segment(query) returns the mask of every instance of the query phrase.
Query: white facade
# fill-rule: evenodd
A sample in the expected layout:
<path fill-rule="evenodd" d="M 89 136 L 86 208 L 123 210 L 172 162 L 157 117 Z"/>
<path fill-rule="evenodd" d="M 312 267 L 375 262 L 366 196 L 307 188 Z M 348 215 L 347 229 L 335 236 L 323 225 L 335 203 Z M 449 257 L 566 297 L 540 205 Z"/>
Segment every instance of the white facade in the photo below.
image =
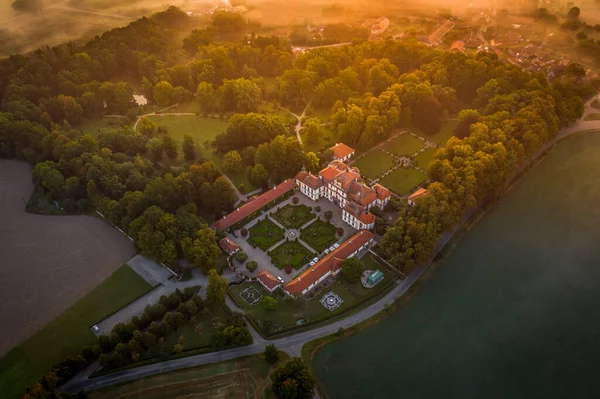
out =
<path fill-rule="evenodd" d="M 299 180 L 297 180 L 297 183 L 300 191 L 309 198 L 313 200 L 314 201 L 316 201 L 323 196 L 323 192 L 325 188 L 324 186 L 319 187 L 318 189 L 314 189 L 306 184 Z"/>
<path fill-rule="evenodd" d="M 361 221 L 349 213 L 345 210 L 343 210 L 342 213 L 342 219 L 348 224 L 352 227 L 358 230 L 369 230 L 374 227 L 374 223 L 368 224 L 366 224 Z"/>

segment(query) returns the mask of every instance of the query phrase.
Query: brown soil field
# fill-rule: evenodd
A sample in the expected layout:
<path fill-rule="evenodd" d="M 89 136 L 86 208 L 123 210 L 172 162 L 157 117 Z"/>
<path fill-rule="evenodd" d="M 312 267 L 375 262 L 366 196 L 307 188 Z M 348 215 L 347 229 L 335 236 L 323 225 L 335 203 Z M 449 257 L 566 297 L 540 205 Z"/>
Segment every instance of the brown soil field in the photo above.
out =
<path fill-rule="evenodd" d="M 268 377 L 270 367 L 259 355 L 250 357 L 177 371 L 146 378 L 119 386 L 107 388 L 90 394 L 91 399 L 189 399 L 193 398 L 212 399 L 261 399 L 265 397 L 265 389 L 270 381 Z"/>
<path fill-rule="evenodd" d="M 132 242 L 103 220 L 90 216 L 46 216 L 26 213 L 25 204 L 33 191 L 30 165 L 20 161 L 0 160 L 0 357 L 12 348 L 28 338 L 88 293 L 133 255 L 134 251 Z"/>

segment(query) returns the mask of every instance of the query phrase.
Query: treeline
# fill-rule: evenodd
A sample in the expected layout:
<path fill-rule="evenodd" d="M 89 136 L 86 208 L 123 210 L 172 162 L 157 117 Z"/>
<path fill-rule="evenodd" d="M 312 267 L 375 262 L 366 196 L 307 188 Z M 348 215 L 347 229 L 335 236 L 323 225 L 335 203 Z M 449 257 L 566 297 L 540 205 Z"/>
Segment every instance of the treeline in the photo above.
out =
<path fill-rule="evenodd" d="M 396 267 L 408 274 L 415 266 L 430 259 L 442 234 L 458 223 L 468 212 L 477 206 L 500 197 L 526 159 L 536 154 L 548 140 L 553 139 L 561 129 L 582 116 L 584 107 L 583 98 L 589 97 L 600 88 L 599 80 L 588 81 L 576 72 L 578 68 L 570 68 L 565 75 L 549 84 L 543 74 L 534 75 L 499 61 L 494 55 L 480 54 L 474 57 L 439 52 L 431 61 L 421 66 L 422 75 L 433 84 L 441 84 L 455 90 L 458 102 L 469 108 L 460 112 L 456 135 L 463 138 L 451 137 L 444 148 L 437 151 L 428 171 L 430 181 L 428 195 L 417 201 L 416 206 L 403 208 L 395 225 L 388 229 L 379 244 L 382 254 Z"/>
<path fill-rule="evenodd" d="M 134 315 L 130 323 L 117 323 L 108 335 L 100 335 L 93 344 L 83 348 L 77 356 L 67 358 L 58 364 L 42 378 L 26 391 L 23 398 L 30 399 L 86 397 L 86 394 L 71 395 L 58 392 L 58 389 L 78 373 L 98 360 L 104 371 L 109 371 L 155 357 L 164 359 L 181 354 L 186 350 L 186 339 L 184 335 L 179 336 L 177 342 L 170 348 L 164 340 L 172 335 L 184 324 L 192 324 L 197 334 L 202 334 L 203 326 L 197 319 L 210 310 L 209 306 L 223 306 L 223 288 L 216 288 L 221 293 L 215 296 L 210 296 L 206 302 L 196 292 L 199 287 L 189 287 L 182 291 L 178 289 L 168 296 L 162 296 L 157 304 L 147 306 L 139 317 Z M 219 349 L 228 347 L 252 344 L 252 337 L 241 315 L 233 313 L 227 308 L 227 315 L 218 329 L 210 338 L 208 347 Z M 225 284 L 221 281 L 214 283 L 212 279 L 223 280 L 215 274 L 210 277 L 209 290 L 215 292 L 215 286 Z"/>

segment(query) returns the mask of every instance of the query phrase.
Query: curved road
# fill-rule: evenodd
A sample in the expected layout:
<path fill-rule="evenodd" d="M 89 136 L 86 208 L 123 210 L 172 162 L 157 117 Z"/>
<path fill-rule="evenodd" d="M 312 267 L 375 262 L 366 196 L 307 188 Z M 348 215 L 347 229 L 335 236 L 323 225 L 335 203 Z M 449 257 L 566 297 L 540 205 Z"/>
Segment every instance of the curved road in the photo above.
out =
<path fill-rule="evenodd" d="M 396 281 L 396 286 L 387 294 L 378 301 L 359 312 L 326 325 L 285 337 L 271 340 L 265 339 L 250 325 L 248 326 L 255 341 L 250 345 L 227 350 L 187 357 L 130 369 L 91 379 L 87 377 L 100 366 L 93 364 L 86 370 L 75 377 L 64 386 L 63 390 L 75 392 L 83 390 L 93 390 L 161 373 L 253 355 L 263 352 L 266 344 L 274 344 L 278 349 L 283 350 L 293 356 L 300 356 L 302 347 L 306 343 L 333 334 L 341 328 L 347 329 L 370 318 L 384 309 L 400 297 L 419 279 L 429 266 L 428 264 L 417 269 L 400 282 Z M 547 143 L 533 159 L 537 158 L 543 151 L 553 145 L 559 140 L 580 131 L 600 129 L 600 121 L 585 121 L 581 118 L 576 123 L 560 132 L 555 139 Z M 596 97 L 586 103 L 585 114 L 597 111 L 589 105 Z M 241 311 L 228 296 L 227 303 L 235 311 Z"/>

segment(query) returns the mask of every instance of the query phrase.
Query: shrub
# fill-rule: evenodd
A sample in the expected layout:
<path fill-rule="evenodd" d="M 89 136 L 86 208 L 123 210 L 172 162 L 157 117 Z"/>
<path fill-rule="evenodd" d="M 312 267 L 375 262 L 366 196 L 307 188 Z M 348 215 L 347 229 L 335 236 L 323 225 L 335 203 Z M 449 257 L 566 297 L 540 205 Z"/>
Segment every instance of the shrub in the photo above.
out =
<path fill-rule="evenodd" d="M 320 212 L 321 211 L 321 207 L 319 206 L 317 206 L 314 208 L 316 212 Z"/>
<path fill-rule="evenodd" d="M 293 269 L 291 265 L 286 265 L 284 269 L 285 273 L 289 274 L 291 273 Z"/>
<path fill-rule="evenodd" d="M 240 232 L 240 233 L 242 237 L 246 237 L 248 234 L 248 229 L 244 228 L 242 228 Z"/>
<path fill-rule="evenodd" d="M 338 227 L 337 230 L 337 232 L 338 236 L 342 236 L 344 233 L 344 229 L 342 227 Z"/>
<path fill-rule="evenodd" d="M 273 344 L 270 344 L 265 347 L 264 355 L 265 353 L 265 359 L 269 364 L 273 364 L 277 363 L 278 360 L 279 362 L 279 353 L 277 349 Z"/>
<path fill-rule="evenodd" d="M 299 200 L 298 197 L 293 197 L 292 201 L 294 204 L 298 204 Z"/>
<path fill-rule="evenodd" d="M 235 256 L 237 261 L 241 263 L 245 262 L 248 258 L 248 255 L 244 252 L 237 252 Z"/>
<path fill-rule="evenodd" d="M 327 219 L 331 219 L 333 215 L 332 211 L 326 211 L 324 214 L 324 215 L 326 218 Z"/>
<path fill-rule="evenodd" d="M 250 272 L 254 272 L 257 268 L 258 267 L 258 263 L 255 261 L 249 261 L 248 263 L 247 261 L 246 267 Z"/>

